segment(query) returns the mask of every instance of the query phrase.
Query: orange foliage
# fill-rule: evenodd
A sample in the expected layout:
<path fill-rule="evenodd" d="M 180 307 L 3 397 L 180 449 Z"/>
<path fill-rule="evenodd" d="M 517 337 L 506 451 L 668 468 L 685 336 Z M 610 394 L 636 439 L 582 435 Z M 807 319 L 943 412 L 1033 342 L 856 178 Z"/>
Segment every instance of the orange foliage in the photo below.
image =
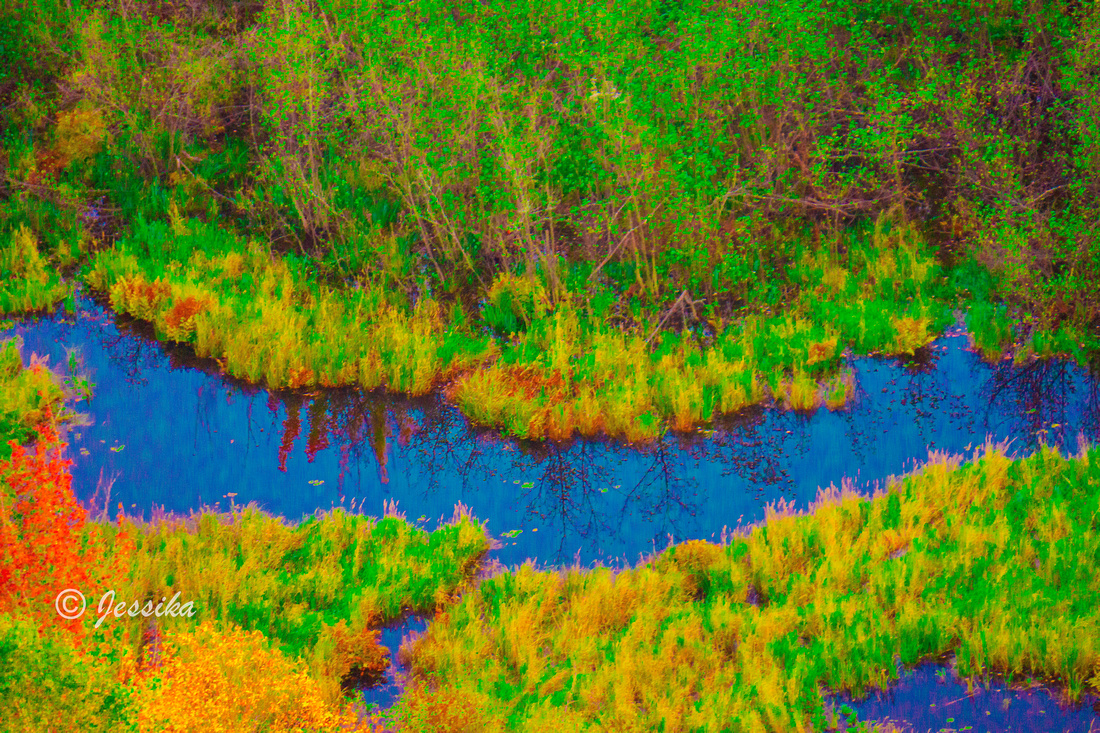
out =
<path fill-rule="evenodd" d="M 548 372 L 534 367 L 510 367 L 505 370 L 504 389 L 505 394 L 512 395 L 520 394 L 527 400 L 532 400 L 541 395 L 546 397 L 549 402 L 556 402 L 573 397 L 573 386 L 564 379 L 562 373 L 557 370 Z"/>
<path fill-rule="evenodd" d="M 140 731 L 222 731 L 263 730 L 271 732 L 309 730 L 381 731 L 373 722 L 359 722 L 357 714 L 348 706 L 334 707 L 325 702 L 323 688 L 296 663 L 269 645 L 262 633 L 235 628 L 219 632 L 208 621 L 195 629 L 165 639 L 161 650 L 163 663 L 159 668 L 148 668 L 140 676 L 138 696 Z"/>
<path fill-rule="evenodd" d="M 358 631 L 349 628 L 346 621 L 341 620 L 334 626 L 326 627 L 325 633 L 334 641 L 335 651 L 328 663 L 327 673 L 336 677 L 350 676 L 362 680 L 368 680 L 381 675 L 389 665 L 388 657 L 389 650 L 378 643 L 380 632 L 374 629 L 365 628 Z"/>
<path fill-rule="evenodd" d="M 158 305 L 162 299 L 170 296 L 171 292 L 169 284 L 158 279 L 151 283 L 140 277 L 126 279 L 122 284 L 123 290 L 131 302 L 140 301 L 154 308 Z"/>
<path fill-rule="evenodd" d="M 805 365 L 810 366 L 830 358 L 835 354 L 838 338 L 834 337 L 820 342 L 811 343 L 808 348 L 808 357 Z"/>
<path fill-rule="evenodd" d="M 32 451 L 11 440 L 12 455 L 9 460 L 0 460 L 0 611 L 23 610 L 38 621 L 42 629 L 53 626 L 68 630 L 78 647 L 84 639 L 83 618 L 65 619 L 55 609 L 55 600 L 61 590 L 74 589 L 89 597 L 98 596 L 108 581 L 124 571 L 134 542 L 121 527 L 112 561 L 108 563 L 101 538 L 86 527 L 86 511 L 78 504 L 71 490 L 70 461 L 62 457 L 66 444 L 60 440 L 51 421 L 35 428 L 38 438 Z"/>
<path fill-rule="evenodd" d="M 490 730 L 496 727 L 492 723 L 494 716 L 491 710 L 492 700 L 488 695 L 441 686 L 433 691 L 428 685 L 418 684 L 408 688 L 404 694 L 406 707 L 401 729 L 414 730 L 430 730 L 436 733 L 459 733 L 463 731 Z"/>
<path fill-rule="evenodd" d="M 150 283 L 141 275 L 119 279 L 110 289 L 110 299 L 112 306 L 121 312 L 129 314 L 142 320 L 155 321 L 164 300 L 171 297 L 171 288 L 169 284 L 158 279 Z"/>
<path fill-rule="evenodd" d="M 302 366 L 290 370 L 288 388 L 295 389 L 311 384 L 314 378 L 313 371 L 308 367 Z"/>
<path fill-rule="evenodd" d="M 188 296 L 174 303 L 165 316 L 166 331 L 169 338 L 179 341 L 185 340 L 194 330 L 194 317 L 208 306 L 206 302 L 192 296 Z"/>

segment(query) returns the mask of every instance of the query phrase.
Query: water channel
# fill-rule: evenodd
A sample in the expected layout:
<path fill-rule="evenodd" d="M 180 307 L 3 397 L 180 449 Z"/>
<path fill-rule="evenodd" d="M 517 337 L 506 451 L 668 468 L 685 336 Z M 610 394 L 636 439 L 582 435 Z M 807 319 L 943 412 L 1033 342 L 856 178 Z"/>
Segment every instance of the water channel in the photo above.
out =
<path fill-rule="evenodd" d="M 74 490 L 81 501 L 110 499 L 107 505 L 149 518 L 164 512 L 188 513 L 203 506 L 256 503 L 267 511 L 293 520 L 340 505 L 378 516 L 392 500 L 409 520 L 428 530 L 451 518 L 456 503 L 463 502 L 501 544 L 491 558 L 509 567 L 531 558 L 540 566 L 632 563 L 672 541 L 721 538 L 723 531 L 763 519 L 765 505 L 783 499 L 805 508 L 822 488 L 848 477 L 863 491 L 926 460 L 931 450 L 968 454 L 987 441 L 1008 441 L 1010 453 L 1029 454 L 1042 440 L 1076 454 L 1080 440 L 1100 441 L 1100 381 L 1075 365 L 1058 360 L 988 365 L 969 349 L 966 333 L 959 325 L 906 360 L 853 358 L 858 395 L 849 408 L 806 415 L 766 408 L 752 408 L 723 421 L 707 434 L 668 435 L 650 446 L 579 439 L 562 445 L 509 440 L 469 424 L 457 410 L 436 398 L 412 399 L 347 390 L 272 391 L 224 377 L 215 361 L 198 359 L 188 347 L 157 343 L 147 325 L 119 316 L 85 294 L 77 294 L 75 312 L 18 318 L 0 337 L 20 336 L 25 357 L 33 351 L 61 369 L 74 354 L 95 388 L 92 400 L 76 405 L 90 422 L 69 432 Z"/>

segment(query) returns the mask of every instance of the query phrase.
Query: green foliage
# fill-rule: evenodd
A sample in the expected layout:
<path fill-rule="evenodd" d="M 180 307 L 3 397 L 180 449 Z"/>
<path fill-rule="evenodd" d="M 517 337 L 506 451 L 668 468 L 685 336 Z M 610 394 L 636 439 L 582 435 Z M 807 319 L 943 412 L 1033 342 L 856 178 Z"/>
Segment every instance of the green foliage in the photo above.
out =
<path fill-rule="evenodd" d="M 161 599 L 177 594 L 193 602 L 203 620 L 229 621 L 243 629 L 260 631 L 293 658 L 301 658 L 326 670 L 329 658 L 337 652 L 332 636 L 341 625 L 355 635 L 410 611 L 429 614 L 466 584 L 489 545 L 484 531 L 467 516 L 456 513 L 454 521 L 430 533 L 412 527 L 399 517 L 388 516 L 378 520 L 338 509 L 322 517 L 312 517 L 294 526 L 249 506 L 225 516 L 207 512 L 192 516 L 189 521 L 145 526 L 138 535 L 134 561 L 127 588 L 117 590 L 120 597 Z M 166 625 L 192 623 L 164 616 Z M 337 680 L 350 670 L 339 669 Z"/>
<path fill-rule="evenodd" d="M 563 197 L 569 197 L 572 193 L 587 194 L 599 184 L 609 179 L 609 174 L 592 155 L 592 150 L 607 139 L 606 133 L 598 127 L 583 129 L 563 119 L 556 143 L 557 154 L 548 175 L 541 173 L 536 178 L 536 183 L 548 183 L 561 191 Z"/>
<path fill-rule="evenodd" d="M 997 361 L 1013 342 L 1015 335 L 1006 309 L 1003 305 L 997 306 L 986 301 L 973 301 L 967 313 L 967 327 L 974 344 L 987 359 Z"/>
<path fill-rule="evenodd" d="M 503 275 L 494 282 L 487 295 L 487 301 L 483 309 L 482 316 L 488 326 L 504 334 L 510 334 L 522 331 L 529 327 L 533 320 L 542 318 L 550 309 L 551 305 L 545 289 L 536 281 L 532 283 L 530 279 L 507 275 Z"/>
<path fill-rule="evenodd" d="M 6 712 L 5 726 L 12 731 L 46 731 L 59 720 L 85 731 L 112 731 L 133 730 L 129 688 L 118 684 L 109 667 L 80 655 L 69 640 L 60 638 L 55 630 L 41 632 L 31 621 L 0 611 L 0 704 Z"/>

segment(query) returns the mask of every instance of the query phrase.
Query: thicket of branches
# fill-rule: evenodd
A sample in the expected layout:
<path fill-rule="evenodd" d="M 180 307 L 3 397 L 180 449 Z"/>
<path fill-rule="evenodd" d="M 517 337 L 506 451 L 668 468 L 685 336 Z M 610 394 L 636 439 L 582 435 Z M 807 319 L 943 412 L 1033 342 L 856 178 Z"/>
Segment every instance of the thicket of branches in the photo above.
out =
<path fill-rule="evenodd" d="M 0 90 L 6 134 L 2 164 L 6 230 L 25 220 L 43 230 L 93 202 L 121 228 L 136 214 L 165 217 L 167 198 L 177 196 L 187 214 L 211 217 L 322 261 L 345 275 L 383 277 L 397 284 L 428 278 L 439 291 L 484 293 L 494 275 L 506 270 L 542 277 L 552 295 L 599 278 L 652 306 L 669 305 L 686 290 L 712 309 L 781 298 L 781 288 L 760 283 L 784 278 L 785 235 L 791 225 L 839 228 L 894 208 L 925 224 L 928 236 L 944 250 L 974 258 L 992 271 L 997 292 L 1047 323 L 1100 324 L 1100 251 L 1096 223 L 1100 172 L 1100 12 L 1095 4 L 1014 0 L 929 3 L 767 3 L 640 0 L 610 3 L 418 2 L 397 4 L 375 0 L 189 0 L 167 3 L 132 0 L 15 0 L 0 15 Z"/>

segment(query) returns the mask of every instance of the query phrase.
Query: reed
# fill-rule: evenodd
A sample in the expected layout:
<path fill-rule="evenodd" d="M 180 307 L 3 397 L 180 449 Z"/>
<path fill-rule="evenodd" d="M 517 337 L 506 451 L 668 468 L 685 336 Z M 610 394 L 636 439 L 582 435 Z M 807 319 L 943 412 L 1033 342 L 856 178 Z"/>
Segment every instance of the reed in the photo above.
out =
<path fill-rule="evenodd" d="M 0 459 L 10 458 L 11 448 L 9 441 L 14 440 L 21 445 L 33 439 L 35 427 L 53 422 L 61 423 L 76 420 L 78 416 L 67 409 L 66 398 L 72 396 L 71 390 L 67 395 L 66 385 L 63 378 L 49 369 L 44 361 L 32 355 L 27 365 L 21 352 L 21 340 L 17 337 L 0 342 Z"/>
<path fill-rule="evenodd" d="M 61 282 L 59 275 L 46 261 L 40 252 L 37 237 L 24 223 L 8 232 L 0 232 L 0 315 L 45 309 L 62 300 L 70 291 L 69 286 Z"/>
<path fill-rule="evenodd" d="M 1091 564 L 1100 540 L 1089 518 L 1100 509 L 1096 492 L 1100 450 L 1086 447 L 1073 459 L 1047 447 L 1027 458 L 1011 459 L 997 446 L 986 445 L 969 460 L 933 453 L 924 467 L 890 481 L 872 497 L 859 496 L 846 486 L 825 490 L 807 514 L 795 514 L 787 504 L 770 507 L 764 521 L 722 545 L 697 541 L 677 544 L 647 562 L 613 575 L 607 568 L 540 573 L 527 565 L 490 579 L 438 617 L 412 648 L 413 684 L 397 707 L 398 719 L 410 730 L 427 730 L 437 723 L 483 726 L 487 730 L 607 729 L 730 730 L 782 729 L 820 730 L 838 721 L 824 706 L 823 688 L 860 693 L 896 678 L 895 659 L 907 665 L 954 651 L 964 674 L 1030 674 L 1061 684 L 1068 698 L 1100 687 L 1096 574 Z M 865 724 L 865 729 L 891 730 L 885 722 Z M 443 713 L 443 700 L 456 703 Z"/>

